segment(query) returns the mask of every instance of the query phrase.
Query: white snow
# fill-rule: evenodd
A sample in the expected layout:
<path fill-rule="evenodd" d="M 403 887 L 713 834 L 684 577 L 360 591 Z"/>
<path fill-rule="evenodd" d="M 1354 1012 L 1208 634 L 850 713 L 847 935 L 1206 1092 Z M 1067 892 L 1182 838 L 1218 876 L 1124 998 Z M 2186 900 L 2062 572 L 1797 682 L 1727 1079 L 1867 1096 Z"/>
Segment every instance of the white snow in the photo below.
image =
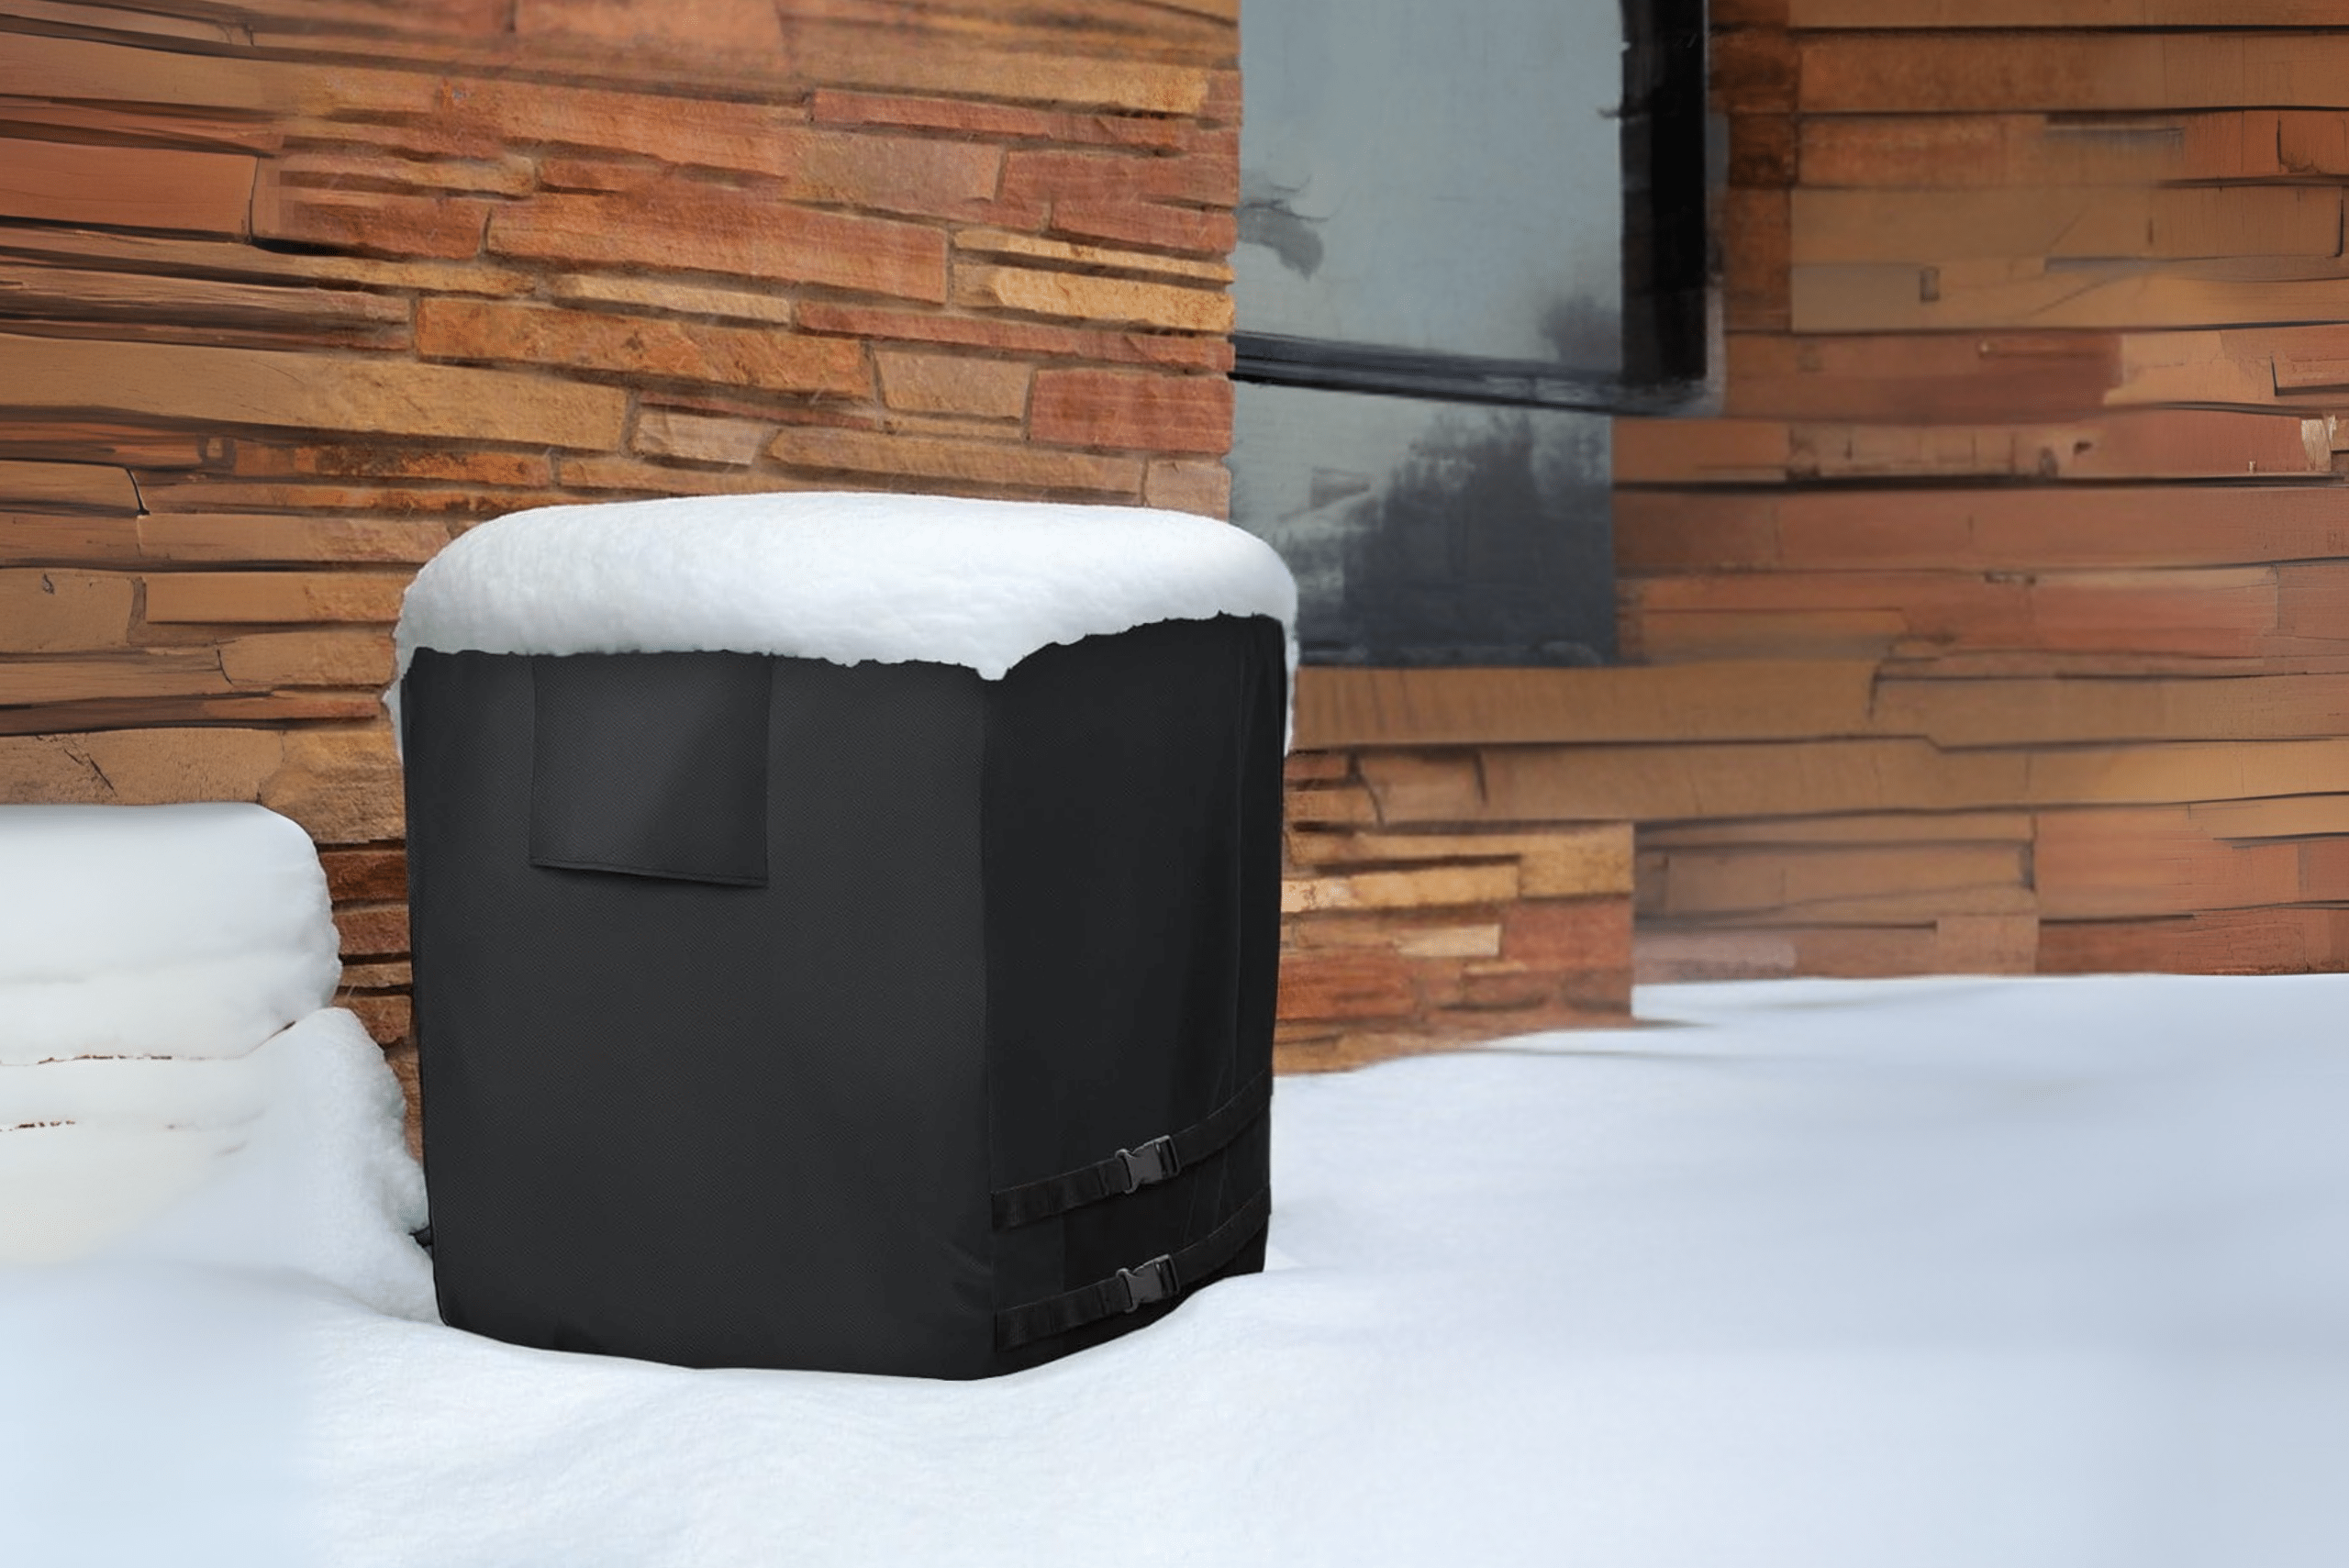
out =
<path fill-rule="evenodd" d="M 541 508 L 511 515 L 469 531 L 421 570 L 406 595 L 396 639 L 401 673 L 417 649 L 538 654 L 719 650 L 810 657 L 845 664 L 923 661 L 965 665 L 992 681 L 1038 649 L 1163 620 L 1262 615 L 1294 623 L 1295 584 L 1275 552 L 1254 535 L 1209 518 L 1160 510 L 873 494 L 803 493 L 666 499 Z"/>
<path fill-rule="evenodd" d="M 1611 1568 L 2332 1568 L 2349 1555 L 2349 976 L 1782 983 L 1643 990 L 1644 1029 L 1549 1036 L 1280 1084 L 1275 1116 L 1275 1268 L 1207 1290 L 1152 1329 L 1029 1374 L 965 1385 L 803 1373 L 700 1372 L 520 1350 L 392 1315 L 295 1277 L 268 1292 L 284 1342 L 251 1359 L 242 1402 L 174 1384 L 168 1336 L 130 1334 L 101 1313 L 30 1338 L 11 1329 L 48 1297 L 0 1288 L 0 1514 L 28 1562 L 161 1560 L 91 1549 L 171 1518 L 183 1543 L 262 1542 L 217 1560 L 426 1565 L 881 1563 L 1598 1564 Z M 411 1211 L 380 1198 L 395 1110 L 351 1042 L 347 1076 L 315 1087 L 340 1107 L 317 1148 L 350 1157 L 351 1252 L 381 1257 Z M 260 1475 L 299 1455 L 299 1490 L 173 1492 L 104 1444 L 31 1442 L 26 1432 L 116 1431 L 151 1444 L 190 1398 L 210 1397 L 205 1462 Z M 265 1523 L 290 1520 L 305 1552 L 272 1558 Z M 153 1375 L 118 1377 L 127 1336 Z"/>
<path fill-rule="evenodd" d="M 313 845 L 298 825 L 257 806 L 210 803 L 150 806 L 11 806 L 0 809 L 0 1065 L 75 1057 L 235 1056 L 329 1000 L 341 973 L 326 884 Z M 6 1100 L 0 1098 L 0 1126 L 12 1125 Z"/>
<path fill-rule="evenodd" d="M 398 1092 L 378 1050 L 351 1014 L 327 1006 L 341 974 L 326 882 L 311 841 L 295 823 L 256 806 L 213 803 L 144 807 L 0 806 L 0 1264 L 55 1262 L 114 1246 L 119 1254 L 300 1270 L 386 1310 L 429 1314 L 429 1278 L 403 1229 L 423 1222 L 421 1177 L 397 1140 Z"/>

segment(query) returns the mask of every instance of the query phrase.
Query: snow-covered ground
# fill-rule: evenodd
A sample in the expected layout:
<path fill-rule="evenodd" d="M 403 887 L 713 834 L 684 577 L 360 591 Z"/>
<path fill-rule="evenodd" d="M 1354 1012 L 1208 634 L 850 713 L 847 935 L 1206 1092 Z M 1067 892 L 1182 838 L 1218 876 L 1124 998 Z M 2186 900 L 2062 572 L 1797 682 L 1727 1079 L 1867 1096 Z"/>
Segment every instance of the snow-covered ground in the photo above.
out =
<path fill-rule="evenodd" d="M 1776 983 L 1644 990 L 1638 1030 L 1546 1036 L 1279 1086 L 1272 1270 L 1209 1289 L 1151 1330 L 1026 1375 L 963 1385 L 808 1373 L 711 1373 L 517 1350 L 362 1306 L 349 1291 L 395 1305 L 406 1287 L 382 1262 L 396 1204 L 335 1199 L 353 1236 L 328 1274 L 230 1273 L 126 1257 L 0 1275 L 0 1558 L 10 1563 L 661 1564 L 910 1563 L 1544 1563 L 1703 1568 L 2293 1568 L 2349 1559 L 2349 977 Z M 312 1075 L 312 1120 L 380 1157 L 391 1111 L 379 1082 L 340 1070 Z"/>

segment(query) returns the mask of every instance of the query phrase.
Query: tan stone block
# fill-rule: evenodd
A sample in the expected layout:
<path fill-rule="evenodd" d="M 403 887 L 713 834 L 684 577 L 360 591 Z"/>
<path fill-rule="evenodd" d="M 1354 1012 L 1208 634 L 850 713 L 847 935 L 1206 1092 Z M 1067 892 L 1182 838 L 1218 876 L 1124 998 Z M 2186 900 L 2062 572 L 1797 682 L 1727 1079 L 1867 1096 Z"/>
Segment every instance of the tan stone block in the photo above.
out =
<path fill-rule="evenodd" d="M 1095 360 L 1113 363 L 1157 365 L 1220 373 L 1230 371 L 1234 361 L 1229 339 L 1141 331 L 1095 330 L 1030 322 L 851 306 L 821 300 L 803 303 L 798 317 L 803 329 L 870 339 L 989 349 L 1027 356 Z"/>
<path fill-rule="evenodd" d="M 421 564 L 447 545 L 451 537 L 447 524 L 440 519 L 288 517 L 229 514 L 151 514 L 138 519 L 134 528 L 139 555 L 152 561 L 241 563 L 353 562 Z"/>
<path fill-rule="evenodd" d="M 902 34 L 893 46 L 878 41 L 871 27 L 827 25 L 810 18 L 789 28 L 795 64 L 806 78 L 830 85 L 963 95 L 1072 108 L 1095 107 L 1163 116 L 1193 116 L 1208 103 L 1214 72 L 1194 66 L 1063 53 L 1016 51 L 954 44 L 947 47 L 933 38 Z"/>
<path fill-rule="evenodd" d="M 178 53 L 128 44 L 95 42 L 17 32 L 0 53 L 0 96 L 110 104 L 190 106 L 205 109 L 277 112 L 292 106 L 291 73 L 284 65 L 231 56 Z"/>
<path fill-rule="evenodd" d="M 251 156 L 143 147 L 95 146 L 62 141 L 11 139 L 7 144 L 8 174 L 0 183 L 0 216 L 76 226 L 109 226 L 232 235 L 244 233 L 257 164 Z M 28 43 L 49 43 L 12 34 L 8 50 L 12 53 Z M 11 73 L 0 64 L 0 81 Z"/>
<path fill-rule="evenodd" d="M 772 61 L 784 55 L 785 42 L 773 0 L 667 0 L 650 7 L 636 0 L 514 0 L 512 27 L 518 38 L 550 35 L 593 41 L 618 52 L 650 46 L 725 57 L 729 60 Z"/>
<path fill-rule="evenodd" d="M 136 562 L 141 557 L 135 518 L 79 514 L 47 515 L 0 509 L 0 565 L 99 565 Z"/>
<path fill-rule="evenodd" d="M 1232 282 L 1232 269 L 1226 263 L 1062 240 L 1004 229 L 981 228 L 958 231 L 953 241 L 957 252 L 1038 259 L 1097 272 L 1138 272 L 1155 277 L 1176 277 L 1221 285 Z"/>
<path fill-rule="evenodd" d="M 0 409 L 72 407 L 212 424 L 259 425 L 384 435 L 440 436 L 526 445 L 608 450 L 618 441 L 628 397 L 619 390 L 507 372 L 395 361 L 161 343 L 100 342 L 0 334 Z"/>
<path fill-rule="evenodd" d="M 1289 789 L 1286 797 L 1286 816 L 1291 825 L 1324 825 L 1369 824 L 1378 821 L 1377 806 L 1370 791 L 1358 785 L 1350 784 L 1337 787 L 1308 787 Z"/>
<path fill-rule="evenodd" d="M 1356 768 L 1370 787 L 1381 820 L 1474 821 L 1486 816 L 1485 793 L 1477 758 L 1472 752 L 1431 753 L 1368 751 L 1357 754 Z"/>
<path fill-rule="evenodd" d="M 1408 908 L 1319 910 L 1289 914 L 1283 917 L 1283 949 L 1375 948 L 1399 951 L 1403 943 L 1432 930 L 1473 929 L 1482 928 L 1460 926 L 1460 921 L 1485 918 L 1447 908 Z"/>
<path fill-rule="evenodd" d="M 293 121 L 292 131 L 306 139 L 348 138 L 356 128 L 373 142 L 419 155 L 492 156 L 507 146 L 530 145 L 602 150 L 673 164 L 774 174 L 780 172 L 776 133 L 806 119 L 799 105 L 686 95 L 668 90 L 680 77 L 674 61 L 653 67 L 602 50 L 592 65 L 600 73 L 638 76 L 653 90 L 563 85 L 516 74 L 449 75 L 438 69 L 371 71 L 353 69 L 315 73 L 304 82 L 306 105 L 317 117 Z M 447 60 L 446 49 L 429 45 L 439 60 Z"/>
<path fill-rule="evenodd" d="M 106 465 L 57 462 L 0 461 L 0 506 L 41 510 L 61 509 L 136 514 L 140 508 L 137 487 L 127 470 Z"/>
<path fill-rule="evenodd" d="M 465 300 L 432 299 L 418 304 L 416 331 L 417 351 L 428 358 L 526 361 L 625 373 L 632 379 L 674 379 L 783 391 L 861 396 L 870 393 L 869 373 L 860 345 L 834 339 L 799 337 L 777 330 L 694 324 L 669 319 Z"/>
<path fill-rule="evenodd" d="M 1024 445 L 892 436 L 834 428 L 793 427 L 780 432 L 769 450 L 777 462 L 797 468 L 931 480 L 985 486 L 1139 495 L 1142 466 L 1134 460 L 1041 450 Z"/>
<path fill-rule="evenodd" d="M 872 428 L 889 434 L 933 436 L 985 441 L 996 441 L 1014 438 L 1019 432 L 1008 427 L 1008 422 L 956 416 L 907 413 L 885 409 Z"/>
<path fill-rule="evenodd" d="M 1397 952 L 1409 959 L 1495 959 L 1501 953 L 1503 929 L 1498 923 L 1475 925 L 1434 927 L 1397 936 L 1393 944 Z"/>
<path fill-rule="evenodd" d="M 67 266 L 0 263 L 0 308 L 18 318 L 151 324 L 184 333 L 197 327 L 241 329 L 321 345 L 392 349 L 406 348 L 409 306 L 407 300 L 352 289 L 309 287 L 291 283 L 246 283 L 147 272 L 114 272 Z"/>
<path fill-rule="evenodd" d="M 963 356 L 896 351 L 875 351 L 883 396 L 890 407 L 919 413 L 966 415 L 990 418 L 1019 418 L 1026 410 L 1031 368 L 1022 363 Z"/>
<path fill-rule="evenodd" d="M 296 820 L 321 844 L 370 844 L 398 839 L 404 830 L 402 777 L 388 723 L 365 727 L 300 729 L 284 734 L 283 763 L 260 784 L 260 803 Z"/>
<path fill-rule="evenodd" d="M 552 482 L 552 459 L 545 452 L 457 450 L 439 446 L 414 446 L 381 440 L 284 444 L 249 438 L 233 443 L 234 469 L 239 475 L 433 480 L 509 488 L 543 488 Z"/>
<path fill-rule="evenodd" d="M 193 697 L 196 695 L 225 695 L 231 687 L 221 674 L 221 660 L 205 648 L 128 648 L 84 660 L 20 660 L 0 662 L 0 705 L 54 705 L 58 702 L 106 702 L 122 697 Z"/>
<path fill-rule="evenodd" d="M 239 687 L 356 687 L 382 689 L 393 679 L 395 660 L 391 637 L 386 631 L 319 631 L 262 633 L 233 639 L 220 645 L 217 657 L 226 677 Z"/>
<path fill-rule="evenodd" d="M 2189 808 L 2189 819 L 2196 829 L 2216 839 L 2293 838 L 2349 835 L 2349 795 L 2321 795 L 2271 799 L 2259 799 L 2197 805 Z"/>
<path fill-rule="evenodd" d="M 273 179 L 293 187 L 384 189 L 512 197 L 528 196 L 539 184 L 531 160 L 511 152 L 479 158 L 424 159 L 388 156 L 377 150 L 343 147 L 331 150 L 311 148 L 281 155 L 268 165 Z"/>
<path fill-rule="evenodd" d="M 66 651 L 117 647 L 127 641 L 133 602 L 133 583 L 128 577 L 70 571 L 28 569 L 0 571 L 0 650 L 15 652 Z"/>
<path fill-rule="evenodd" d="M 141 490 L 151 514 L 165 515 L 244 513 L 280 513 L 298 516 L 373 515 L 424 525 L 438 522 L 459 531 L 488 517 L 522 508 L 559 504 L 571 498 L 551 489 L 511 490 L 473 485 L 428 486 L 388 484 L 218 480 L 197 474 L 170 483 L 150 482 Z"/>
<path fill-rule="evenodd" d="M 280 765 L 284 740 L 274 731 L 208 728 L 149 728 L 95 733 L 0 738 L 0 804 L 71 803 L 139 805 L 206 800 L 252 801 L 259 797 L 262 782 Z"/>
<path fill-rule="evenodd" d="M 1626 895 L 1632 890 L 1633 831 L 1629 824 L 1602 824 L 1477 833 L 1408 832 L 1319 833 L 1292 835 L 1292 856 L 1304 863 L 1341 864 L 1346 862 L 1513 858 L 1519 862 L 1521 895 L 1531 898 Z"/>
<path fill-rule="evenodd" d="M 221 672 L 217 656 L 209 650 L 125 650 L 107 656 L 87 659 L 0 662 L 0 706 L 56 704 L 146 697 L 225 695 L 232 689 Z"/>
<path fill-rule="evenodd" d="M 724 471 L 697 467 L 684 467 L 627 455 L 594 455 L 564 457 L 562 467 L 562 484 L 571 490 L 625 491 L 647 495 L 719 495 L 783 493 L 819 487 L 805 481 L 767 472 Z"/>
<path fill-rule="evenodd" d="M 681 283 L 663 278 L 588 272 L 554 278 L 549 289 L 554 299 L 573 303 L 610 304 L 785 326 L 793 319 L 793 302 L 786 296 L 762 292 Z"/>
<path fill-rule="evenodd" d="M 667 270 L 716 272 L 936 302 L 946 295 L 946 240 L 935 228 L 893 220 L 815 211 L 742 193 L 665 185 L 626 194 L 545 195 L 498 212 L 490 227 L 489 249 L 498 254 L 577 263 L 635 264 Z"/>
<path fill-rule="evenodd" d="M 1151 462 L 1144 476 L 1144 500 L 1149 506 L 1221 519 L 1229 517 L 1231 476 L 1222 462 L 1179 461 Z"/>
<path fill-rule="evenodd" d="M 408 577 L 406 573 L 195 572 L 150 575 L 146 580 L 145 619 L 150 623 L 219 623 L 396 622 Z"/>
<path fill-rule="evenodd" d="M 963 99 L 880 94 L 818 88 L 811 97 L 811 117 L 818 124 L 870 125 L 963 132 L 1001 139 L 1088 143 L 1173 150 L 1184 144 L 1185 128 L 1181 121 L 1152 116 L 1075 113 Z"/>
<path fill-rule="evenodd" d="M 1789 819 L 1709 820 L 1642 828 L 1638 841 L 1644 850 L 1742 844 L 1831 845 L 1862 843 L 1954 843 L 1976 841 L 2026 843 L 2033 837 L 2033 817 L 2025 811 L 1986 811 L 1982 812 L 1903 813 L 1798 817 Z"/>
<path fill-rule="evenodd" d="M 1364 871 L 1343 875 L 1302 877 L 1283 881 L 1280 906 L 1284 914 L 1325 910 L 1403 908 L 1505 902 L 1520 895 L 1518 868 L 1512 862 L 1396 870 Z"/>
<path fill-rule="evenodd" d="M 1036 439 L 1059 445 L 1220 454 L 1231 444 L 1233 384 L 1224 377 L 1180 376 L 1083 369 L 1051 369 L 1038 372 L 1030 428 Z"/>
<path fill-rule="evenodd" d="M 342 967 L 341 987 L 345 990 L 366 991 L 406 987 L 412 984 L 413 973 L 412 963 L 404 960 L 387 960 L 377 962 L 356 963 L 346 962 Z"/>
<path fill-rule="evenodd" d="M 17 256 L 50 258 L 76 267 L 114 261 L 185 279 L 203 277 L 278 280 L 346 284 L 376 288 L 498 296 L 529 294 L 540 285 L 532 273 L 478 261 L 386 261 L 349 256 L 264 250 L 243 242 L 74 230 L 20 229 L 9 232 L 7 249 Z M 404 312 L 405 301 L 388 301 Z"/>
<path fill-rule="evenodd" d="M 669 408 L 649 407 L 640 410 L 632 444 L 635 450 L 651 456 L 739 466 L 753 464 L 775 428 L 772 421 L 707 417 Z"/>
<path fill-rule="evenodd" d="M 2048 766 L 2063 764 L 2064 753 L 1945 752 L 1922 741 L 1822 740 L 1810 742 L 1657 746 L 1517 746 L 1485 748 L 1478 756 L 1483 795 L 1473 801 L 1459 792 L 1419 799 L 1399 788 L 1380 799 L 1386 817 L 1432 821 L 1580 819 L 1675 820 L 1994 807 L 2030 799 L 2043 775 L 2052 781 L 2046 800 L 2113 798 L 2110 787 L 2120 777 L 2102 755 L 2080 759 L 2076 771 L 2083 777 L 2101 764 L 2105 793 L 2066 795 Z M 2225 791 L 2158 795 L 2165 800 L 2218 798 Z M 1365 752 L 1366 759 L 1394 757 L 1395 753 Z"/>
<path fill-rule="evenodd" d="M 1297 717 L 1299 744 L 1309 746 L 1554 741 L 1655 741 L 1795 739 L 1870 733 L 1876 666 L 1870 662 L 1741 662 L 1652 667 L 1516 669 L 1363 669 L 1319 665 L 1298 672 Z"/>
<path fill-rule="evenodd" d="M 1229 334 L 1235 316 L 1230 297 L 1223 293 L 1168 284 L 988 264 L 957 264 L 954 275 L 954 303 L 973 307 L 993 307 L 1096 323 L 1130 324 L 1181 331 Z"/>

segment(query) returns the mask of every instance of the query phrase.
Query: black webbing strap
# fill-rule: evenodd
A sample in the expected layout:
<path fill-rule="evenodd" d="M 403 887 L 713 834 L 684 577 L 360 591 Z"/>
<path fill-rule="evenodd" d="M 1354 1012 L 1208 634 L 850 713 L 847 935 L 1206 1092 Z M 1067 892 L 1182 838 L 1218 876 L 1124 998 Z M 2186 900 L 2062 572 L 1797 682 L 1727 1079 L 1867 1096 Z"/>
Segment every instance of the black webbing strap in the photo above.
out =
<path fill-rule="evenodd" d="M 998 1190 L 992 1195 L 993 1222 L 997 1229 L 1010 1229 L 1162 1182 L 1224 1148 L 1260 1116 L 1271 1101 L 1272 1079 L 1268 1072 L 1249 1084 L 1204 1118 L 1174 1133 L 1155 1138 L 1132 1150 L 1121 1149 L 1107 1159 L 1061 1173 Z"/>
<path fill-rule="evenodd" d="M 1270 1211 L 1270 1189 L 1266 1186 L 1207 1237 L 1177 1252 L 1157 1256 L 1131 1269 L 1121 1269 L 1109 1277 L 1052 1297 L 998 1312 L 994 1322 L 996 1348 L 1006 1351 L 1178 1296 L 1187 1281 L 1206 1279 L 1226 1264 L 1266 1225 Z"/>

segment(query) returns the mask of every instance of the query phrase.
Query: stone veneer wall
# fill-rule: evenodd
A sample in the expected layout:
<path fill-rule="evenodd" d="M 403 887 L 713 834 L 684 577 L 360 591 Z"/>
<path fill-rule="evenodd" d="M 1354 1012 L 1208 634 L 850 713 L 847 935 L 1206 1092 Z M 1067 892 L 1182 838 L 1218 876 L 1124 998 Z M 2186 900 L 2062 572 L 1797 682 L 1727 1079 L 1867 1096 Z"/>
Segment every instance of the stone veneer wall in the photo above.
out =
<path fill-rule="evenodd" d="M 1749 695 L 1636 783 L 1601 751 L 1566 795 L 1576 811 L 1640 795 L 1642 945 L 1650 973 L 2325 970 L 2349 966 L 2349 325 L 2343 194 L 2349 176 L 2349 8 L 2334 0 L 1716 0 L 1715 92 L 1730 123 L 1726 406 L 1717 421 L 1619 421 L 1616 501 L 1625 647 L 1655 669 Z"/>
<path fill-rule="evenodd" d="M 1386 828 L 1437 836 L 1626 817 L 1637 823 L 1638 969 L 1646 977 L 2113 970 L 2266 972 L 2349 969 L 2349 5 L 2331 0 L 1712 0 L 1713 100 L 1728 121 L 1722 417 L 1616 421 L 1614 509 L 1624 667 L 1595 671 L 1308 671 L 1297 731 Z"/>
<path fill-rule="evenodd" d="M 345 995 L 403 1068 L 411 1062 L 399 781 L 378 693 L 391 674 L 390 625 L 413 570 L 474 520 L 538 503 L 803 487 L 900 488 L 1224 510 L 1238 96 L 1234 0 L 883 1 L 879 0 L 141 0 L 138 9 L 33 0 L 0 6 L 0 801 L 259 800 L 301 821 L 322 847 L 346 954 Z"/>

